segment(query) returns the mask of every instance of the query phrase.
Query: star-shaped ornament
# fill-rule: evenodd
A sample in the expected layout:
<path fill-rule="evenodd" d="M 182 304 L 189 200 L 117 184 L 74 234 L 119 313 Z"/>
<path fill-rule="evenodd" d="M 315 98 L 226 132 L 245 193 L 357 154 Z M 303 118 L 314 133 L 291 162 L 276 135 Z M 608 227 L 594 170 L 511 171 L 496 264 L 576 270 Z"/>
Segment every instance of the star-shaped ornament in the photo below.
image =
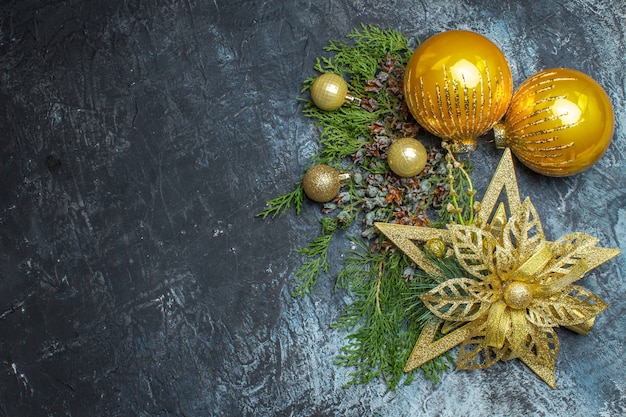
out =
<path fill-rule="evenodd" d="M 560 343 L 554 329 L 561 326 L 585 335 L 591 330 L 596 316 L 608 305 L 589 290 L 573 284 L 588 272 L 619 254 L 619 249 L 597 247 L 598 239 L 584 233 L 569 234 L 556 241 L 546 241 L 539 217 L 529 198 L 521 201 L 510 150 L 507 148 L 487 189 L 473 225 L 450 224 L 444 229 L 377 223 L 376 227 L 423 270 L 439 280 L 440 284 L 420 297 L 434 317 L 425 325 L 405 366 L 407 372 L 461 344 L 456 369 L 484 369 L 501 360 L 520 359 L 552 388 L 556 387 L 554 370 Z M 464 272 L 463 276 L 447 278 L 434 260 L 417 246 L 427 242 L 443 243 L 448 256 L 453 256 Z"/>

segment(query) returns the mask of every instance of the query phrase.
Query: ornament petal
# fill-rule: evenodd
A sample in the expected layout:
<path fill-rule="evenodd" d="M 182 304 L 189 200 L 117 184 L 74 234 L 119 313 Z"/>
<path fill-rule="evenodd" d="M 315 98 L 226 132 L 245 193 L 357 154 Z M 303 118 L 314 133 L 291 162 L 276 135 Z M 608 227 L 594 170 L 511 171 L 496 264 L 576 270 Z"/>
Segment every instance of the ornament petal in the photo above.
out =
<path fill-rule="evenodd" d="M 526 198 L 520 206 L 518 212 L 513 212 L 503 230 L 502 241 L 502 246 L 504 254 L 511 254 L 515 259 L 515 266 L 519 266 L 528 260 L 545 242 L 545 238 L 541 224 L 537 213 L 530 199 Z M 511 267 L 511 261 L 507 264 L 503 259 L 499 259 L 499 273 L 506 273 L 505 266 Z M 500 253 L 500 257 L 504 256 Z M 533 277 L 527 277 L 529 279 Z"/>
<path fill-rule="evenodd" d="M 487 323 L 483 321 L 480 325 L 476 326 L 466 339 L 461 344 L 457 360 L 457 370 L 465 370 L 484 369 L 490 367 L 501 359 L 505 353 L 505 349 L 495 348 L 490 346 L 485 343 Z"/>
<path fill-rule="evenodd" d="M 518 220 L 519 233 L 517 237 L 517 250 L 523 255 L 520 258 L 520 262 L 524 262 L 527 258 L 531 256 L 535 249 L 539 247 L 545 241 L 545 237 L 541 223 L 537 212 L 529 197 L 528 197 L 523 201 L 521 213 L 519 213 Z"/>
<path fill-rule="evenodd" d="M 476 227 L 455 225 L 448 225 L 448 229 L 452 232 L 451 237 L 456 259 L 463 268 L 471 275 L 481 280 L 488 280 L 491 275 L 495 272 L 494 259 L 494 253 L 496 245 L 496 240 L 490 233 Z"/>
<path fill-rule="evenodd" d="M 598 239 L 585 233 L 578 232 L 566 235 L 560 238 L 558 241 L 554 242 L 555 245 L 565 245 L 566 251 L 568 247 L 567 245 L 571 245 L 577 248 L 576 252 L 580 253 L 588 263 L 588 271 L 592 270 L 616 256 L 620 253 L 620 249 L 597 247 L 595 245 L 598 241 Z M 557 253 L 554 249 L 553 252 Z"/>
<path fill-rule="evenodd" d="M 546 266 L 538 283 L 541 287 L 558 286 L 553 290 L 557 291 L 559 286 L 557 283 L 562 280 L 564 276 L 571 274 L 572 269 L 581 262 L 585 262 L 585 268 L 576 280 L 580 279 L 589 270 L 586 259 L 587 254 L 594 250 L 597 243 L 598 239 L 584 233 L 570 234 L 556 242 L 550 243 L 550 248 L 553 253 L 553 261 Z M 572 281 L 561 284 L 560 287 L 570 284 L 575 281 Z"/>
<path fill-rule="evenodd" d="M 545 382 L 554 389 L 556 386 L 556 380 L 554 374 L 554 370 L 559 349 L 559 341 L 555 331 L 551 328 L 536 327 L 532 325 L 528 327 L 529 332 L 526 347 L 519 358 Z"/>
<path fill-rule="evenodd" d="M 420 297 L 424 304 L 433 314 L 442 319 L 448 321 L 472 321 L 477 319 L 487 312 L 492 301 L 491 291 L 481 282 L 467 278 L 448 279 Z"/>
<path fill-rule="evenodd" d="M 476 322 L 466 324 L 443 337 L 435 341 L 435 337 L 443 322 L 437 318 L 433 318 L 425 324 L 404 368 L 404 372 L 409 372 L 419 367 L 425 363 L 445 353 L 465 340 L 474 330 Z"/>
<path fill-rule="evenodd" d="M 588 321 L 592 319 L 607 308 L 609 306 L 602 299 L 583 287 L 574 285 L 569 285 L 551 297 L 546 299 L 537 299 L 528 307 L 527 320 L 534 325 L 541 327 L 574 326 Z"/>
<path fill-rule="evenodd" d="M 557 241 L 550 243 L 550 248 L 554 255 L 554 260 L 546 267 L 538 284 L 545 287 L 553 287 L 553 293 L 566 285 L 570 284 L 583 277 L 585 273 L 595 268 L 620 253 L 619 249 L 596 247 L 598 239 L 587 234 L 578 232 L 566 235 Z M 564 278 L 581 262 L 585 262 L 585 269 L 579 277 L 573 280 Z"/>

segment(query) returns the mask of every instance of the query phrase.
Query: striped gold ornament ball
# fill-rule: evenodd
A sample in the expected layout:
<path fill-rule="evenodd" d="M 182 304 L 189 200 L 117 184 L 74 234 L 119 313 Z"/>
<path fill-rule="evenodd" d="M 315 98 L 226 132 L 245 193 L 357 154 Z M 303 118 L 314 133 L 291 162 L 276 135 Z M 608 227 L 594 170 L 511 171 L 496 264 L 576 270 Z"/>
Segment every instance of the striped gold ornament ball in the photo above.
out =
<path fill-rule="evenodd" d="M 487 38 L 477 33 L 461 30 L 454 30 L 438 34 L 426 40 L 415 50 L 406 67 L 404 82 L 405 99 L 410 111 L 420 125 L 433 134 L 450 143 L 453 152 L 466 152 L 474 150 L 476 146 L 476 138 L 486 133 L 503 117 L 509 104 L 513 90 L 512 76 L 507 60 L 499 48 Z"/>
<path fill-rule="evenodd" d="M 529 168 L 544 175 L 559 177 L 574 175 L 587 169 L 600 159 L 610 144 L 614 131 L 614 117 L 613 108 L 606 92 L 594 79 L 575 69 L 555 68 L 539 72 L 522 83 L 514 93 L 509 110 L 503 122 L 494 128 L 497 146 L 501 148 L 509 147 L 519 160 Z"/>

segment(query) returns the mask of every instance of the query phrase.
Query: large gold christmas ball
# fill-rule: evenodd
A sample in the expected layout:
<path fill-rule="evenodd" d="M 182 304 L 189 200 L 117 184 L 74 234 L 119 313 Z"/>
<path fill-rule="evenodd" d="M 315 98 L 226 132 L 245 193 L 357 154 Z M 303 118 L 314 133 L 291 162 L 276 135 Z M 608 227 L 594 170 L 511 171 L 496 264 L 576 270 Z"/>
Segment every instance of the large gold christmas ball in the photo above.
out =
<path fill-rule="evenodd" d="M 412 138 L 401 138 L 396 141 L 389 147 L 387 160 L 390 168 L 395 174 L 401 177 L 412 177 L 418 174 L 425 168 L 427 161 L 427 152 L 422 143 Z"/>
<path fill-rule="evenodd" d="M 419 124 L 433 134 L 451 143 L 452 152 L 466 152 L 474 150 L 476 146 L 476 138 L 490 130 L 504 115 L 511 99 L 513 88 L 512 76 L 508 63 L 500 49 L 488 39 L 476 33 L 462 30 L 455 30 L 438 34 L 426 40 L 414 52 L 406 68 L 404 80 L 404 93 L 408 108 Z"/>
<path fill-rule="evenodd" d="M 614 115 L 612 106 L 608 96 L 601 86 L 589 76 L 576 70 L 559 68 L 539 72 L 522 83 L 514 93 L 509 110 L 503 122 L 495 127 L 496 145 L 502 148 L 508 146 L 521 162 L 534 171 L 549 176 L 569 176 L 585 170 L 595 163 L 603 154 L 612 140 L 614 129 Z"/>
<path fill-rule="evenodd" d="M 318 108 L 328 111 L 333 111 L 338 109 L 345 103 L 348 90 L 347 82 L 339 75 L 332 73 L 325 73 L 316 78 L 310 88 L 311 99 Z"/>
<path fill-rule="evenodd" d="M 321 164 L 311 167 L 305 174 L 303 178 L 303 189 L 308 198 L 314 201 L 325 203 L 333 199 L 339 192 L 341 185 L 340 174 L 337 170 L 327 165 Z"/>

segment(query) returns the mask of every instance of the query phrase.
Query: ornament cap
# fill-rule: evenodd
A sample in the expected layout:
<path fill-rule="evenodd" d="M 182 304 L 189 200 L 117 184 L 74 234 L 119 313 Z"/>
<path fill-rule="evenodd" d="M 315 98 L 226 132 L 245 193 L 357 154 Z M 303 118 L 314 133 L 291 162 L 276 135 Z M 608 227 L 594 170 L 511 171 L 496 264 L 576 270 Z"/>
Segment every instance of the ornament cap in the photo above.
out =
<path fill-rule="evenodd" d="M 506 133 L 506 126 L 501 123 L 496 123 L 493 128 L 494 134 L 495 144 L 498 149 L 503 149 L 509 146 L 509 139 Z"/>
<path fill-rule="evenodd" d="M 473 152 L 476 148 L 477 144 L 475 138 L 467 138 L 469 139 L 458 140 L 454 140 L 449 142 L 445 142 L 449 150 L 453 153 L 466 153 Z"/>

